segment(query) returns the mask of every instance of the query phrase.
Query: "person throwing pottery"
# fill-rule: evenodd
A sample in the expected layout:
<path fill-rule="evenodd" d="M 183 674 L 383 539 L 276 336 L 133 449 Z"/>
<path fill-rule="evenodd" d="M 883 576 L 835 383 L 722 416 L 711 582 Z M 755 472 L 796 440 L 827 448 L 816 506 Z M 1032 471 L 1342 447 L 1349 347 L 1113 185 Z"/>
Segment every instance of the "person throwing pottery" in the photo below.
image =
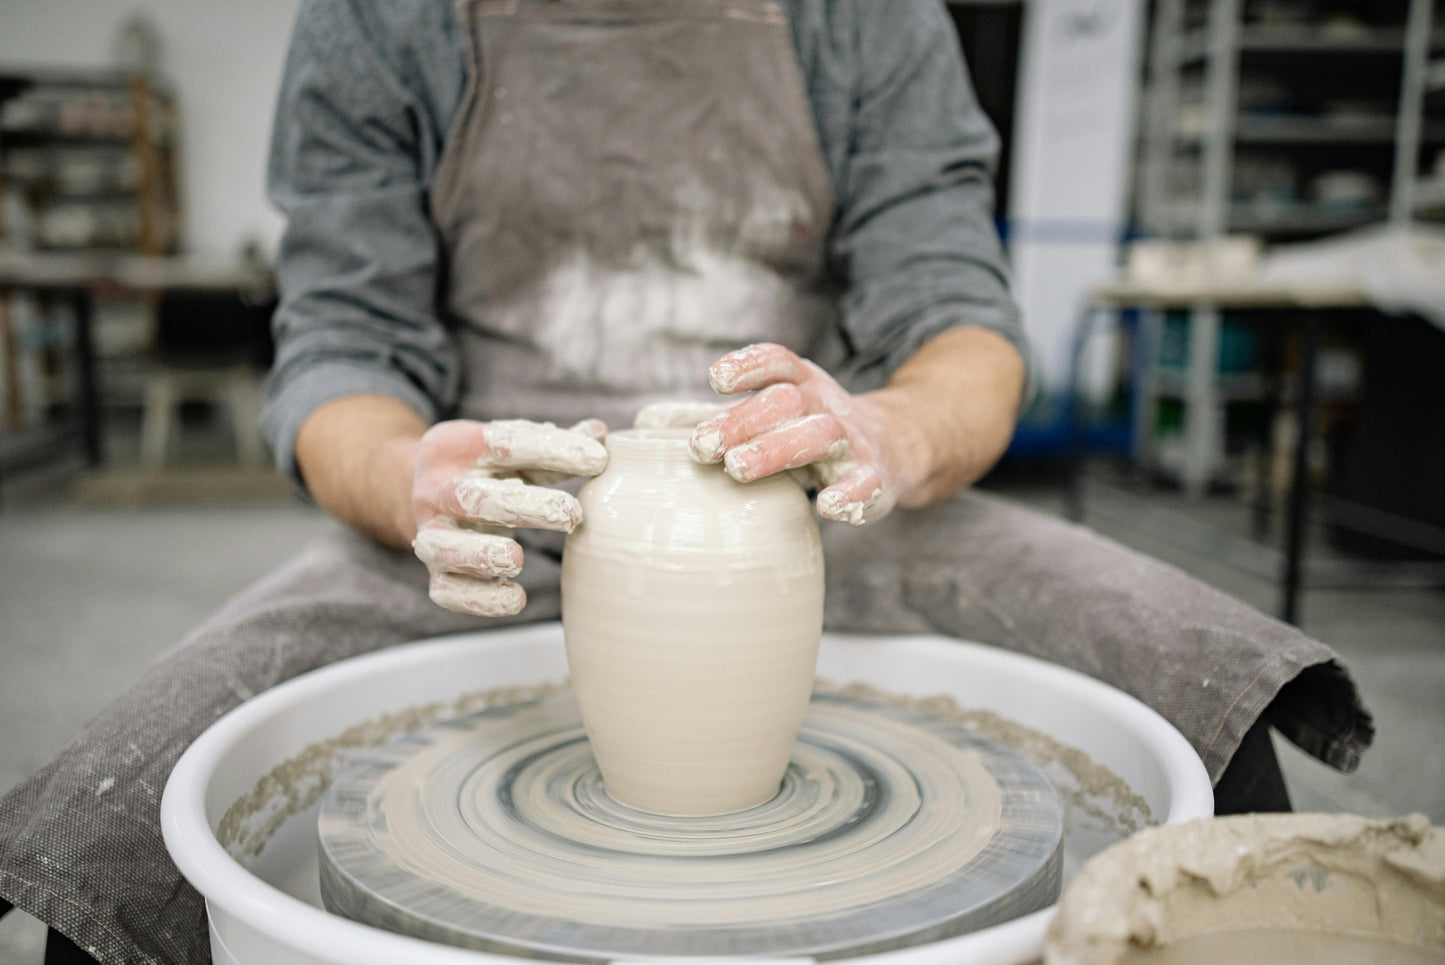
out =
<path fill-rule="evenodd" d="M 1221 808 L 1288 808 L 1265 721 L 1336 767 L 1353 768 L 1369 739 L 1368 715 L 1332 650 L 1170 569 L 1081 529 L 966 490 L 1005 449 L 1025 394 L 1027 347 L 992 218 L 991 172 L 999 141 L 973 97 L 953 24 L 939 0 L 304 0 L 282 84 L 269 165 L 270 196 L 289 218 L 278 261 L 277 353 L 262 420 L 282 471 L 347 526 L 246 591 L 164 657 L 49 765 L 0 800 L 0 897 L 50 924 L 56 953 L 108 962 L 203 963 L 209 954 L 204 905 L 167 859 L 157 822 L 158 795 L 176 758 L 201 730 L 249 695 L 335 660 L 427 636 L 557 617 L 561 539 L 580 519 L 563 477 L 601 472 L 605 429 L 645 420 L 694 424 L 691 453 L 745 482 L 792 469 L 811 475 L 824 528 L 827 626 L 860 632 L 936 632 L 1021 650 L 1096 675 L 1154 705 L 1192 741 L 1215 779 Z"/>

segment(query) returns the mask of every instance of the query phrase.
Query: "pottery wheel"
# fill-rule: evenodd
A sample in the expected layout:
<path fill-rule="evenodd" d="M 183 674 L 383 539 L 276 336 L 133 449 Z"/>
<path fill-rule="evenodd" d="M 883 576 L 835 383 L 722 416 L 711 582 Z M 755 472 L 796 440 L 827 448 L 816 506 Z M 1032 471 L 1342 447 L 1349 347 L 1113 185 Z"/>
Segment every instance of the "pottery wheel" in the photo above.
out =
<path fill-rule="evenodd" d="M 1062 819 L 1059 801 L 1043 774 L 1015 753 L 958 725 L 876 701 L 816 694 L 780 792 L 773 800 L 746 811 L 714 817 L 669 817 L 633 810 L 606 795 L 572 697 L 565 694 L 479 713 L 427 729 L 362 757 L 331 787 L 319 818 L 322 893 L 328 911 L 383 928 L 433 941 L 506 954 L 584 962 L 643 956 L 752 955 L 840 957 L 935 941 L 1017 917 L 1053 903 L 1060 887 Z"/>

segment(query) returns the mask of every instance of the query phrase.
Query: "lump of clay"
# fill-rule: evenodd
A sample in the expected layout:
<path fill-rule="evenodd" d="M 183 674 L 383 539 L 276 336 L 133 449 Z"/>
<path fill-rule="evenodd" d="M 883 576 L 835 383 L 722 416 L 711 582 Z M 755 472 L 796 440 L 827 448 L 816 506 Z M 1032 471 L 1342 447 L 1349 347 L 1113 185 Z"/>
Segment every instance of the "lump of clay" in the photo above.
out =
<path fill-rule="evenodd" d="M 1405 965 L 1445 960 L 1445 837 L 1420 814 L 1397 820 L 1372 820 L 1350 815 L 1268 815 L 1208 819 L 1147 830 L 1093 857 L 1066 890 L 1044 945 L 1046 965 L 1134 965 L 1236 960 L 1325 965 L 1334 962 L 1388 962 Z"/>

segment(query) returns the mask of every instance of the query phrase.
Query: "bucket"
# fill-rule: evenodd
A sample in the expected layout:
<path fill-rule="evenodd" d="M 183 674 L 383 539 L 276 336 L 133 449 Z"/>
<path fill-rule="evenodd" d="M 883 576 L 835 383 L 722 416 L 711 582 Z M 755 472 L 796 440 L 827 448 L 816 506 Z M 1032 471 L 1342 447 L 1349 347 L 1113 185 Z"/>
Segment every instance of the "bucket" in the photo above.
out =
<path fill-rule="evenodd" d="M 1421 815 L 1395 820 L 1373 820 L 1351 815 L 1271 814 L 1209 819 L 1146 831 L 1093 857 L 1065 891 L 1045 943 L 1045 965 L 1190 965 L 1220 962 L 1268 962 L 1274 965 L 1373 965 L 1420 965 L 1445 962 L 1445 837 Z"/>

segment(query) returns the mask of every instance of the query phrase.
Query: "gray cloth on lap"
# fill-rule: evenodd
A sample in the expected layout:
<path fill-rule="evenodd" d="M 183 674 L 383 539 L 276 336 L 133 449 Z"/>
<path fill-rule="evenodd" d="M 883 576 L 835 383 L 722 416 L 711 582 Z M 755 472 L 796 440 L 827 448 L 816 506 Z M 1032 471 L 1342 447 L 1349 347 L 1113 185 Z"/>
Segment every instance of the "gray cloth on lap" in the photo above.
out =
<path fill-rule="evenodd" d="M 1271 706 L 1271 721 L 1305 749 L 1341 769 L 1353 769 L 1373 733 L 1352 682 L 1330 649 L 1165 565 L 1074 526 L 974 493 L 926 510 L 899 511 L 868 529 L 824 525 L 828 562 L 827 625 L 838 631 L 941 633 L 998 645 L 1067 664 L 1132 693 L 1164 714 L 1189 738 L 1216 780 L 1249 727 Z M 184 643 L 159 659 L 130 691 L 97 716 L 57 760 L 0 800 L 0 896 L 57 928 L 104 963 L 199 963 L 210 959 L 204 904 L 168 860 L 159 829 L 159 801 L 168 773 L 188 743 L 225 711 L 268 687 L 334 661 L 409 640 L 517 621 L 483 621 L 442 611 L 426 598 L 426 570 L 412 558 L 342 533 L 324 540 L 238 597 Z M 556 619 L 560 610 L 556 534 L 526 534 L 527 620 Z"/>
<path fill-rule="evenodd" d="M 829 528 L 825 539 L 829 552 L 828 616 L 831 627 L 861 631 L 929 631 L 997 645 L 1066 665 L 1128 692 L 1164 715 L 1189 739 L 1216 782 L 1249 728 L 1268 706 L 1271 723 L 1303 749 L 1340 770 L 1353 771 L 1373 738 L 1372 717 L 1363 707 L 1352 679 L 1329 647 L 1162 562 L 1130 550 L 1091 531 L 972 492 L 928 510 L 895 512 L 871 529 Z M 835 560 L 854 560 L 870 564 L 835 567 Z"/>

